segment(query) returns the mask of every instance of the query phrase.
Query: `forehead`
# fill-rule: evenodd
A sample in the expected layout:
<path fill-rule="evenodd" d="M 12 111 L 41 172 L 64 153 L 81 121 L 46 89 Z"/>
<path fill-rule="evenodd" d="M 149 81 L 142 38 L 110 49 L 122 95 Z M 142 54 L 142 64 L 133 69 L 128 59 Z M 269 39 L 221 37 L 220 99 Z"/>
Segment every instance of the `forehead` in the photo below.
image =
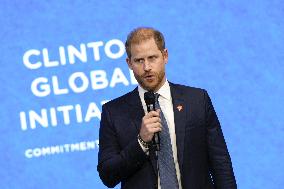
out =
<path fill-rule="evenodd" d="M 155 54 L 160 52 L 159 48 L 158 47 L 153 38 L 150 39 L 141 41 L 142 42 L 136 43 L 131 45 L 131 54 L 133 57 L 142 56 L 147 56 Z"/>

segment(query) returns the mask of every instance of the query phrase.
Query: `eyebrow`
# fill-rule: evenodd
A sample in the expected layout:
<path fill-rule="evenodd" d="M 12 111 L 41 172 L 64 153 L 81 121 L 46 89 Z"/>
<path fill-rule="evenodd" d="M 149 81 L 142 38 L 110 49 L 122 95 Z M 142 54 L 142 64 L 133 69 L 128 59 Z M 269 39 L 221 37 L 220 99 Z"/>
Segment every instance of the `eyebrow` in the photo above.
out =
<path fill-rule="evenodd" d="M 156 56 L 160 56 L 159 55 L 158 53 L 154 53 L 154 54 L 149 55 L 145 57 L 139 57 L 133 58 L 134 60 L 139 59 L 143 59 Z"/>

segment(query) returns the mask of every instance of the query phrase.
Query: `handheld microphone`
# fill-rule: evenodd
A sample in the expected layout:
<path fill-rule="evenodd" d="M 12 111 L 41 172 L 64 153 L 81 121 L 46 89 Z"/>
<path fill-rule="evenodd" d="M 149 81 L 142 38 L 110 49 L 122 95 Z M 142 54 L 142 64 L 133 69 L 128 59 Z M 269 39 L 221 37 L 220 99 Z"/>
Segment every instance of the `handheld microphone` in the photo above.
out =
<path fill-rule="evenodd" d="M 155 105 L 155 96 L 153 92 L 151 91 L 149 91 L 144 93 L 144 99 L 147 107 L 147 111 L 150 112 L 150 111 L 154 111 L 156 110 Z M 159 132 L 155 132 L 157 133 L 154 133 L 154 136 L 152 140 L 152 143 L 155 151 L 159 151 L 160 149 L 160 139 Z"/>

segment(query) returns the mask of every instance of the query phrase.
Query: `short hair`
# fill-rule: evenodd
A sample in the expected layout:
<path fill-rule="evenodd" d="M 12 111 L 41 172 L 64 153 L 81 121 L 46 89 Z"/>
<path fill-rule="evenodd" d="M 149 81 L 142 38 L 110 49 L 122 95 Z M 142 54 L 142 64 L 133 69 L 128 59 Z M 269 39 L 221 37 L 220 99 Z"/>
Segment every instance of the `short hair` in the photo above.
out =
<path fill-rule="evenodd" d="M 165 42 L 163 34 L 159 31 L 153 28 L 149 27 L 138 27 L 133 30 L 128 34 L 127 39 L 125 43 L 125 47 L 128 58 L 131 58 L 131 45 L 134 44 L 138 44 L 143 41 L 151 39 L 153 37 L 157 46 L 160 51 L 163 51 L 165 48 Z"/>

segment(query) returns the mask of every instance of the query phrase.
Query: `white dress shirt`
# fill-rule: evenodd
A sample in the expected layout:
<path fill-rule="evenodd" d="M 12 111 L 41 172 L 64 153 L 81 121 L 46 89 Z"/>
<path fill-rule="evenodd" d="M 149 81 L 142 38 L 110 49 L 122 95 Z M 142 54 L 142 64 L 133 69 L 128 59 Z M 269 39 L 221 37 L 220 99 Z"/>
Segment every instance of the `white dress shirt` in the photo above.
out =
<path fill-rule="evenodd" d="M 179 184 L 179 188 L 182 189 L 181 185 L 180 172 L 177 156 L 176 138 L 175 129 L 174 116 L 172 100 L 170 89 L 170 87 L 168 82 L 167 79 L 164 85 L 156 92 L 160 95 L 158 99 L 161 109 L 164 115 L 167 122 L 169 128 L 169 132 L 171 140 L 173 155 L 176 170 L 177 178 Z M 140 99 L 142 103 L 145 114 L 147 113 L 147 109 L 146 104 L 144 100 L 144 93 L 148 91 L 144 90 L 139 84 L 138 89 Z M 144 152 L 148 154 L 148 149 L 142 146 L 142 145 L 139 141 L 139 143 L 142 148 Z M 160 180 L 158 177 L 158 188 L 160 189 Z"/>

